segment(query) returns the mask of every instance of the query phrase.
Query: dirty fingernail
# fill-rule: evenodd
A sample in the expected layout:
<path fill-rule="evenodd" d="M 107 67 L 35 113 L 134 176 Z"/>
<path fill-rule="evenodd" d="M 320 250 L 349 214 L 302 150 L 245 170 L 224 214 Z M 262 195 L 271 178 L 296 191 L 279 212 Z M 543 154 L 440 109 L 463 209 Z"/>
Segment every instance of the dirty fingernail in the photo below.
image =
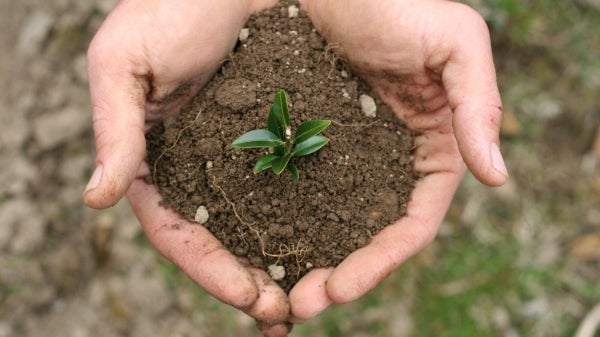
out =
<path fill-rule="evenodd" d="M 490 149 L 491 155 L 492 167 L 498 172 L 502 174 L 507 177 L 508 177 L 508 171 L 499 148 L 498 144 L 494 143 L 491 143 Z"/>
<path fill-rule="evenodd" d="M 96 188 L 99 184 L 102 177 L 103 171 L 103 165 L 101 164 L 96 167 L 85 189 L 84 194 L 91 190 Z"/>

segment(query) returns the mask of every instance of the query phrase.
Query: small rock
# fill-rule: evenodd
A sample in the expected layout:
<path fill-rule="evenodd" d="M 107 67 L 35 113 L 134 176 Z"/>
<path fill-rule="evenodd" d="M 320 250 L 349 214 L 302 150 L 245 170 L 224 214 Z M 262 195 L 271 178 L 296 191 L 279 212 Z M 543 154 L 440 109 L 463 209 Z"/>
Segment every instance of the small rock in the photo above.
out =
<path fill-rule="evenodd" d="M 268 266 L 268 272 L 272 279 L 276 281 L 280 281 L 281 280 L 285 277 L 286 274 L 285 267 L 273 264 Z"/>
<path fill-rule="evenodd" d="M 46 150 L 50 150 L 80 135 L 87 130 L 92 125 L 91 120 L 91 114 L 76 107 L 68 107 L 60 111 L 44 114 L 36 117 L 33 121 L 33 131 L 34 137 L 37 141 L 42 151 Z"/>
<path fill-rule="evenodd" d="M 350 96 L 346 89 L 342 89 L 342 96 L 347 99 L 350 99 Z"/>
<path fill-rule="evenodd" d="M 249 29 L 247 28 L 242 28 L 240 31 L 239 35 L 238 37 L 240 42 L 244 42 L 248 40 L 249 36 Z"/>
<path fill-rule="evenodd" d="M 373 118 L 374 117 L 376 117 L 376 113 L 377 107 L 375 103 L 375 100 L 371 97 L 364 94 L 360 96 L 359 101 L 361 106 L 361 110 L 365 116 Z"/>
<path fill-rule="evenodd" d="M 294 18 L 298 17 L 299 12 L 299 8 L 297 6 L 293 5 L 292 5 L 288 7 L 288 17 L 290 18 Z"/>
<path fill-rule="evenodd" d="M 195 215 L 194 220 L 200 224 L 204 224 L 208 221 L 209 217 L 209 214 L 207 208 L 204 206 L 202 205 L 198 207 L 198 208 Z"/>
<path fill-rule="evenodd" d="M 26 56 L 32 56 L 40 51 L 53 26 L 55 19 L 49 12 L 37 11 L 31 14 L 26 20 L 21 30 L 17 44 L 17 48 L 18 52 Z"/>

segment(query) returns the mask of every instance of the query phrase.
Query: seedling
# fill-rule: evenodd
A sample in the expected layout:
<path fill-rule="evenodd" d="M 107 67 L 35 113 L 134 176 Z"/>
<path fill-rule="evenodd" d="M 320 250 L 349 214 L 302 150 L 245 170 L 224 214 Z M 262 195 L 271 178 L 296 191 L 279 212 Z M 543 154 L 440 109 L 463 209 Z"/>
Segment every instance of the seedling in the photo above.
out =
<path fill-rule="evenodd" d="M 287 168 L 291 173 L 293 182 L 299 180 L 299 171 L 297 166 L 290 162 L 291 158 L 309 155 L 319 150 L 327 144 L 330 139 L 318 134 L 331 124 L 331 120 L 312 120 L 301 123 L 293 137 L 290 122 L 290 117 L 285 90 L 280 90 L 276 94 L 267 119 L 267 129 L 260 129 L 249 131 L 238 138 L 231 144 L 235 148 L 270 148 L 269 153 L 260 157 L 253 168 L 254 174 L 270 168 L 275 174 L 279 175 Z"/>

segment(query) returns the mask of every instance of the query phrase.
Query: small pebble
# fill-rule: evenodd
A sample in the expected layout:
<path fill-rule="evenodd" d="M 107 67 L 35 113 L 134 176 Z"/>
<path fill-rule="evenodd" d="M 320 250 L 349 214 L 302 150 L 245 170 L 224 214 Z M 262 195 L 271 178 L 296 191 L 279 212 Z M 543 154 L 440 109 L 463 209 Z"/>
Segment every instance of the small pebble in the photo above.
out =
<path fill-rule="evenodd" d="M 195 215 L 194 220 L 200 224 L 204 224 L 208 221 L 209 217 L 209 215 L 208 211 L 205 206 L 201 205 L 203 206 L 199 206 L 197 210 Z"/>
<path fill-rule="evenodd" d="M 347 90 L 346 89 L 342 89 L 342 95 L 345 99 L 349 99 L 351 98 Z"/>
<path fill-rule="evenodd" d="M 293 5 L 292 5 L 288 7 L 288 17 L 290 18 L 294 18 L 298 17 L 299 12 L 299 8 L 297 6 Z"/>
<path fill-rule="evenodd" d="M 238 37 L 241 42 L 244 42 L 248 40 L 249 36 L 249 29 L 247 28 L 242 28 L 240 31 L 239 35 Z"/>
<path fill-rule="evenodd" d="M 371 118 L 376 117 L 376 112 L 377 108 L 375 102 L 375 100 L 371 97 L 364 94 L 360 96 L 359 100 L 361 107 L 361 109 L 364 115 Z"/>
<path fill-rule="evenodd" d="M 268 272 L 272 279 L 276 281 L 280 281 L 281 280 L 285 277 L 286 274 L 285 267 L 273 264 L 268 266 Z"/>

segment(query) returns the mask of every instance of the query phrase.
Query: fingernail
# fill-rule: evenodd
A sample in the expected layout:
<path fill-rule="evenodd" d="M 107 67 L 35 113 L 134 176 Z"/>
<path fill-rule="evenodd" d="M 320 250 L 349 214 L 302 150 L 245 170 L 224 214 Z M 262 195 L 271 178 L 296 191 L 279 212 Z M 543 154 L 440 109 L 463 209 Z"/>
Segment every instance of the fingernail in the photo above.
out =
<path fill-rule="evenodd" d="M 85 189 L 84 194 L 91 190 L 96 188 L 99 184 L 101 180 L 103 172 L 103 165 L 101 164 L 96 167 Z"/>
<path fill-rule="evenodd" d="M 508 171 L 499 148 L 498 144 L 494 143 L 491 143 L 490 147 L 492 166 L 496 171 L 502 174 L 507 177 L 508 177 Z"/>

